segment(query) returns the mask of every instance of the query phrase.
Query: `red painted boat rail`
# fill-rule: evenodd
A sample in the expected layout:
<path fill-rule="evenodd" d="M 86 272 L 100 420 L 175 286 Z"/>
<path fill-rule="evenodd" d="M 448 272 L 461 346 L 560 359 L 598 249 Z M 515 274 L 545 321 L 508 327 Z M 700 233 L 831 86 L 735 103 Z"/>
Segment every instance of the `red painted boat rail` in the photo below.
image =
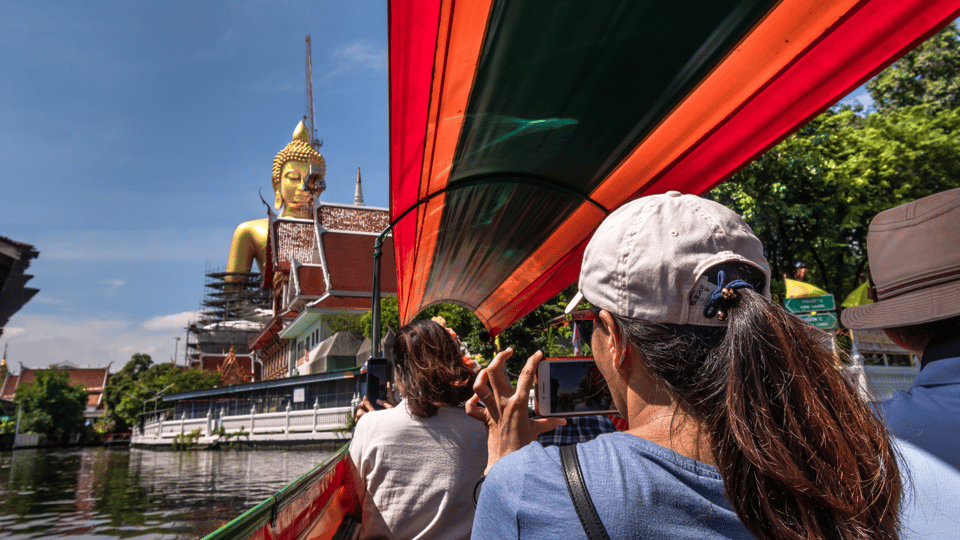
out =
<path fill-rule="evenodd" d="M 272 496 L 207 536 L 204 540 L 292 540 L 310 538 L 326 540 L 355 538 L 359 532 L 360 514 L 360 504 L 353 481 L 354 471 L 347 452 L 348 445 L 344 445 L 341 449 L 314 469 Z"/>

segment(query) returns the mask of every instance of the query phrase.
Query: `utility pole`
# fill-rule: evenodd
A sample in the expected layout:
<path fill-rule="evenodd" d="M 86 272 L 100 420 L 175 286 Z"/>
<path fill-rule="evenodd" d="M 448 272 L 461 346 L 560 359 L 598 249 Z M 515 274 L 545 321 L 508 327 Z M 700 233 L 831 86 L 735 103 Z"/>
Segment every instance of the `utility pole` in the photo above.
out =
<path fill-rule="evenodd" d="M 177 354 L 178 348 L 178 344 L 180 340 L 180 336 L 175 336 L 175 349 L 173 357 L 173 364 L 176 365 Z"/>

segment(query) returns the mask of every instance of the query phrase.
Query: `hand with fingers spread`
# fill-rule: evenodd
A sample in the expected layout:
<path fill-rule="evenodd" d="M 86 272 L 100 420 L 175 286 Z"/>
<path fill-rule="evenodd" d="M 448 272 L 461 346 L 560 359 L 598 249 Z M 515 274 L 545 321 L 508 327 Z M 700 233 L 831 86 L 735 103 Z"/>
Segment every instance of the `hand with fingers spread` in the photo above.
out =
<path fill-rule="evenodd" d="M 520 375 L 516 389 L 512 388 L 506 376 L 504 368 L 506 362 L 513 354 L 512 348 L 507 348 L 496 356 L 489 366 L 480 372 L 474 385 L 474 395 L 466 403 L 466 412 L 472 417 L 484 422 L 488 430 L 488 458 L 485 475 L 500 458 L 529 444 L 540 434 L 566 424 L 566 420 L 562 418 L 530 419 L 528 406 L 530 393 L 537 365 L 544 355 L 539 350 L 529 358 Z"/>

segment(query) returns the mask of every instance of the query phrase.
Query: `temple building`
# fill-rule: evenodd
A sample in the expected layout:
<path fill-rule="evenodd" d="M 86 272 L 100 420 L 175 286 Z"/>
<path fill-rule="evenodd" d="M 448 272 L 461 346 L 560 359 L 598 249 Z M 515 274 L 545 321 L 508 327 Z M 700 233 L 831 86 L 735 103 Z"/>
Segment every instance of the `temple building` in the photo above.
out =
<path fill-rule="evenodd" d="M 105 411 L 106 406 L 102 396 L 110 377 L 109 369 L 111 364 L 103 368 L 83 368 L 68 361 L 52 364 L 47 369 L 68 372 L 70 385 L 78 383 L 84 386 L 88 393 L 87 401 L 84 412 L 84 418 L 87 424 L 93 424 Z M 21 365 L 20 374 L 16 375 L 8 372 L 0 385 L 0 398 L 12 401 L 16 390 L 20 386 L 34 382 L 36 378 L 36 372 L 40 369 L 26 368 Z M 5 352 L 2 365 L 6 366 L 6 350 Z"/>
<path fill-rule="evenodd" d="M 352 353 L 335 355 L 341 360 L 324 361 L 324 370 L 310 364 L 315 361 L 324 342 L 333 337 L 329 322 L 332 318 L 344 314 L 362 315 L 371 309 L 374 246 L 378 236 L 389 224 L 388 210 L 360 205 L 338 205 L 323 203 L 318 209 L 316 223 L 277 219 L 274 224 L 276 237 L 291 239 L 286 242 L 277 241 L 282 247 L 270 253 L 274 259 L 273 271 L 282 277 L 271 280 L 281 285 L 275 292 L 275 317 L 250 346 L 262 352 L 265 379 L 280 378 L 300 374 L 336 371 L 360 367 L 366 359 L 355 358 L 363 343 L 358 339 Z M 381 295 L 396 294 L 395 261 L 391 237 L 387 238 L 381 250 Z M 342 335 L 337 349 L 342 350 L 347 337 Z M 296 238 L 310 239 L 298 244 Z"/>
<path fill-rule="evenodd" d="M 267 218 L 242 223 L 236 228 L 225 272 L 208 272 L 208 291 L 199 320 L 188 328 L 189 366 L 225 372 L 229 357 L 231 369 L 244 382 L 265 381 L 303 375 L 359 369 L 369 356 L 371 344 L 361 336 L 338 334 L 334 319 L 345 316 L 360 316 L 371 309 L 375 243 L 380 235 L 389 225 L 389 210 L 364 205 L 360 170 L 358 166 L 353 204 L 320 203 L 319 197 L 325 188 L 325 160 L 310 143 L 308 134 L 302 122 L 296 128 L 291 142 L 274 158 L 272 182 L 276 200 Z M 381 250 L 380 290 L 382 296 L 396 295 L 396 268 L 392 238 L 387 234 Z M 253 272 L 254 261 L 261 272 Z"/>

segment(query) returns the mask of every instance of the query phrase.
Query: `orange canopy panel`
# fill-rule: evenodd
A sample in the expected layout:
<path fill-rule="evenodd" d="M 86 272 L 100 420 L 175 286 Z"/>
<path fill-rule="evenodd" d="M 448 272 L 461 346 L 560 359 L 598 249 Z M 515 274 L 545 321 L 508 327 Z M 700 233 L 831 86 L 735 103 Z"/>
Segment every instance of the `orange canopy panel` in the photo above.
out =
<path fill-rule="evenodd" d="M 577 279 L 584 244 L 607 213 L 633 198 L 673 190 L 698 194 L 718 184 L 959 15 L 960 0 L 701 0 L 682 2 L 597 2 L 558 0 L 546 3 L 517 0 L 389 0 L 390 66 L 391 207 L 401 320 L 407 322 L 425 307 L 444 301 L 470 306 L 491 332 L 496 334 Z"/>

